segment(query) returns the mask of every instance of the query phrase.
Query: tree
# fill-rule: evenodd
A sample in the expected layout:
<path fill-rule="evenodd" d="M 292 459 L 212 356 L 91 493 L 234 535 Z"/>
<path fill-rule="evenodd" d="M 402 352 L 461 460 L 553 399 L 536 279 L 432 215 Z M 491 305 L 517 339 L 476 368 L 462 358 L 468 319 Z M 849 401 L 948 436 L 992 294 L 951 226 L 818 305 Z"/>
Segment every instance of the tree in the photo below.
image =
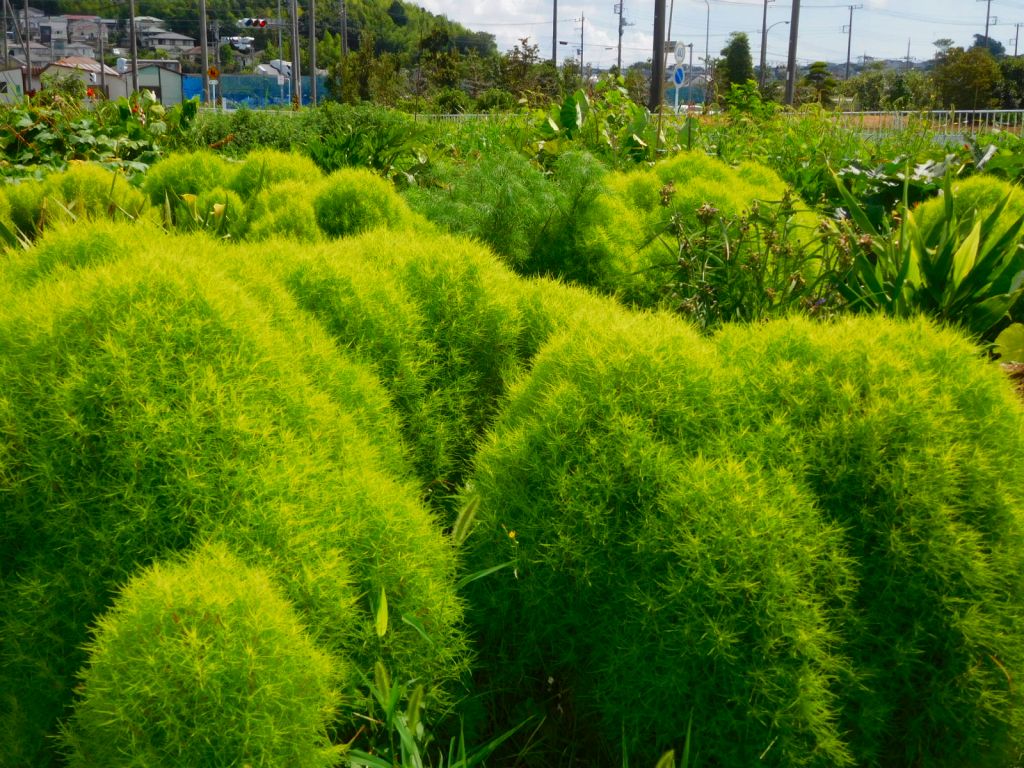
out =
<path fill-rule="evenodd" d="M 747 34 L 740 32 L 734 32 L 721 52 L 723 59 L 718 67 L 719 79 L 719 92 L 725 94 L 729 93 L 731 84 L 743 85 L 749 80 L 754 80 L 754 72 L 749 40 Z"/>
<path fill-rule="evenodd" d="M 944 108 L 965 109 L 984 109 L 994 107 L 998 102 L 997 94 L 1001 84 L 1002 77 L 999 66 L 986 48 L 972 48 L 966 51 L 961 48 L 951 48 L 945 57 L 937 62 L 933 76 L 940 105 Z"/>
<path fill-rule="evenodd" d="M 940 58 L 945 57 L 955 44 L 955 40 L 948 38 L 941 38 L 934 41 L 933 44 L 937 49 L 936 58 Z"/>
<path fill-rule="evenodd" d="M 1007 57 L 1000 60 L 1001 81 L 997 91 L 1001 109 L 1021 109 L 1024 105 L 1024 58 L 1012 57 Z"/>
<path fill-rule="evenodd" d="M 978 49 L 987 50 L 994 58 L 999 58 L 1005 55 L 1005 48 L 1003 44 L 989 36 L 987 38 L 983 35 L 979 34 L 975 34 L 972 49 Z"/>
<path fill-rule="evenodd" d="M 832 75 L 826 62 L 818 61 L 810 65 L 808 73 L 801 82 L 802 86 L 809 91 L 812 99 L 825 107 L 834 105 L 834 97 L 839 83 Z"/>

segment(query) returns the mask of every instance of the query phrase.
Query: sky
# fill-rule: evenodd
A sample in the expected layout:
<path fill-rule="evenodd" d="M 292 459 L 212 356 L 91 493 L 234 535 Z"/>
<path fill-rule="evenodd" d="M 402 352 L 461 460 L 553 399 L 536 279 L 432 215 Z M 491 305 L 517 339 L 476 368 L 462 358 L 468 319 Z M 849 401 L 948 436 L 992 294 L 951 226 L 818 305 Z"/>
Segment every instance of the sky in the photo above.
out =
<path fill-rule="evenodd" d="M 802 65 L 817 60 L 846 62 L 851 8 L 853 4 L 851 58 L 855 63 L 865 56 L 884 59 L 905 59 L 909 50 L 912 61 L 927 61 L 935 56 L 934 40 L 947 38 L 964 47 L 973 43 L 973 35 L 985 33 L 986 11 L 989 15 L 989 35 L 1013 53 L 1017 35 L 1024 32 L 1024 0 L 801 0 L 797 57 Z M 666 9 L 671 11 L 670 39 L 692 45 L 693 63 L 698 66 L 707 51 L 712 58 L 718 55 L 734 31 L 748 34 L 755 65 L 760 56 L 764 0 L 666 0 Z M 493 34 L 501 50 L 508 50 L 524 37 L 540 47 L 542 57 L 550 58 L 552 45 L 553 0 L 415 0 L 418 4 L 472 29 Z M 559 61 L 578 55 L 582 30 L 584 63 L 604 68 L 616 64 L 618 40 L 615 0 L 558 0 L 557 9 L 559 49 Z M 625 27 L 622 39 L 623 65 L 651 58 L 653 34 L 654 0 L 623 0 Z M 792 0 L 768 0 L 767 62 L 784 65 L 787 57 Z M 1024 33 L 1018 51 L 1024 55 Z"/>

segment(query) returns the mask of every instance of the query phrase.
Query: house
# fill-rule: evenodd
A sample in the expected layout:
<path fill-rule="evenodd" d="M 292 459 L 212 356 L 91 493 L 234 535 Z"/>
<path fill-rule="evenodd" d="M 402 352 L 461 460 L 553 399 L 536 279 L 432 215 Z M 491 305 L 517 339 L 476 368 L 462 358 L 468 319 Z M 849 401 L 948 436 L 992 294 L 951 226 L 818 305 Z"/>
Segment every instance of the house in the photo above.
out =
<path fill-rule="evenodd" d="M 21 68 L 16 67 L 9 69 L 0 69 L 0 104 L 7 104 L 14 103 L 21 100 L 24 96 L 23 75 Z"/>
<path fill-rule="evenodd" d="M 104 90 L 107 97 L 113 99 L 127 96 L 131 86 L 122 75 L 115 70 L 92 59 L 81 57 L 69 57 L 58 61 L 44 68 L 43 75 L 54 74 L 65 76 L 71 75 L 79 78 L 90 88 L 97 90 Z"/>
<path fill-rule="evenodd" d="M 166 107 L 174 106 L 183 102 L 183 76 L 180 71 L 180 64 L 176 62 L 167 62 L 151 63 L 139 67 L 137 76 L 139 88 L 152 91 L 160 103 Z"/>
<path fill-rule="evenodd" d="M 181 34 L 161 29 L 146 29 L 140 33 L 140 42 L 142 47 L 157 50 L 162 50 L 175 54 L 187 51 L 195 47 L 196 39 Z"/>

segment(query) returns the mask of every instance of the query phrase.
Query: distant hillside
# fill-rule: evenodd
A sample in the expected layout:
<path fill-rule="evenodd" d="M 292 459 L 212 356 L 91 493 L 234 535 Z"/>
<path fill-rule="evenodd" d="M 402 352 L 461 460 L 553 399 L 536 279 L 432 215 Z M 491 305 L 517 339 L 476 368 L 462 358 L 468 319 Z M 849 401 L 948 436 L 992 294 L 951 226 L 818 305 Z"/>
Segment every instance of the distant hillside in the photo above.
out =
<path fill-rule="evenodd" d="M 493 35 L 473 31 L 404 0 L 345 0 L 348 7 L 349 41 L 352 48 L 358 47 L 360 36 L 365 31 L 372 33 L 379 49 L 402 55 L 417 50 L 422 40 L 439 29 L 461 53 L 473 50 L 482 55 L 496 54 L 497 50 Z M 136 14 L 162 18 L 171 30 L 199 38 L 198 3 L 194 0 L 136 0 Z M 274 0 L 207 0 L 207 13 L 211 23 L 215 20 L 220 22 L 222 33 L 239 19 L 247 17 L 276 18 L 278 3 Z M 108 0 L 34 0 L 33 5 L 47 12 L 127 16 L 127 4 L 122 3 L 113 8 Z M 317 30 L 338 33 L 341 27 L 339 5 L 335 0 L 321 0 L 317 5 Z M 288 0 L 280 0 L 284 22 L 288 23 Z M 308 9 L 308 0 L 301 0 L 299 14 L 303 17 Z M 303 34 L 307 29 L 303 18 Z"/>

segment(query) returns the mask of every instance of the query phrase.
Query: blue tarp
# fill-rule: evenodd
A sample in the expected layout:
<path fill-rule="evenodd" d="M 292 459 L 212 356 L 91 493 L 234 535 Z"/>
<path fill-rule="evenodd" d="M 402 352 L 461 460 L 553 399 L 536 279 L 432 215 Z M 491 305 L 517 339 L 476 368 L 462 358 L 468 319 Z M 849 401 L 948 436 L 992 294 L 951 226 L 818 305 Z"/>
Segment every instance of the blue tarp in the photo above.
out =
<path fill-rule="evenodd" d="M 252 75 L 223 75 L 218 79 L 217 94 L 226 101 L 228 107 L 233 108 L 244 107 L 255 109 L 291 106 L 291 91 L 290 78 L 280 85 L 276 76 Z M 198 75 L 186 75 L 183 79 L 183 98 L 188 99 L 198 96 L 205 102 L 202 96 L 202 77 Z M 305 107 L 311 104 L 309 76 L 302 76 L 301 102 Z M 323 100 L 327 93 L 325 76 L 318 76 L 317 81 L 318 99 Z"/>

